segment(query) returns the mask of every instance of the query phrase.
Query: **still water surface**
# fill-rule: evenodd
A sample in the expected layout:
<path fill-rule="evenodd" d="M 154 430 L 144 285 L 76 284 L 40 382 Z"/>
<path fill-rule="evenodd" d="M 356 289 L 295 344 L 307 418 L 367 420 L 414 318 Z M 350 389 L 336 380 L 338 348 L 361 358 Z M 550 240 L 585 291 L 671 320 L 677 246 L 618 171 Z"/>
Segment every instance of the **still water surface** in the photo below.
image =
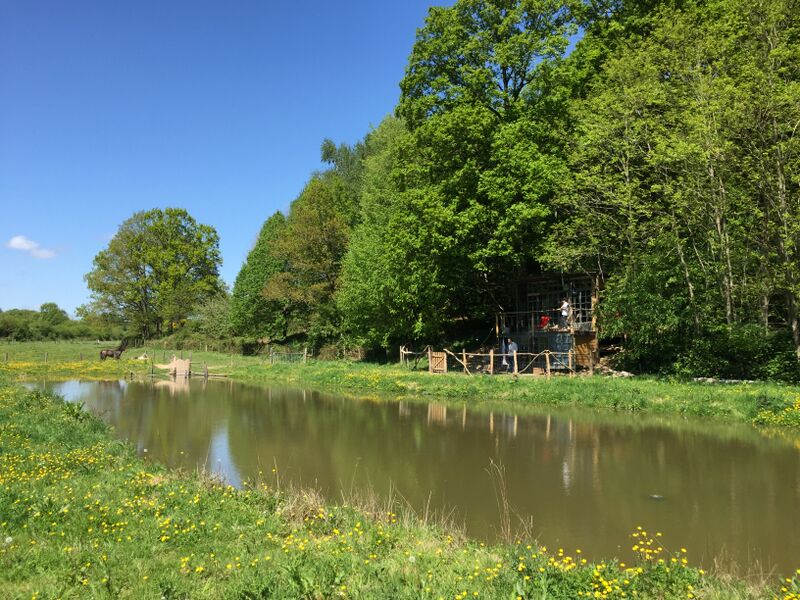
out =
<path fill-rule="evenodd" d="M 270 477 L 275 466 L 283 480 L 318 488 L 333 502 L 350 493 L 400 496 L 419 512 L 429 509 L 451 515 L 473 537 L 491 542 L 499 535 L 501 519 L 490 464 L 502 465 L 508 499 L 516 515 L 533 521 L 533 534 L 545 545 L 570 551 L 580 548 L 588 558 L 630 557 L 630 534 L 639 524 L 650 532 L 661 531 L 668 550 L 687 547 L 691 564 L 712 565 L 716 557 L 751 570 L 755 563 L 787 573 L 800 566 L 800 450 L 786 441 L 765 438 L 750 428 L 605 413 L 551 411 L 536 413 L 474 412 L 461 405 L 366 401 L 299 389 L 268 388 L 223 381 L 180 381 L 176 382 L 63 382 L 42 384 L 89 409 L 115 427 L 117 437 L 131 441 L 140 454 L 174 467 L 205 468 L 237 486 L 247 479 Z"/>

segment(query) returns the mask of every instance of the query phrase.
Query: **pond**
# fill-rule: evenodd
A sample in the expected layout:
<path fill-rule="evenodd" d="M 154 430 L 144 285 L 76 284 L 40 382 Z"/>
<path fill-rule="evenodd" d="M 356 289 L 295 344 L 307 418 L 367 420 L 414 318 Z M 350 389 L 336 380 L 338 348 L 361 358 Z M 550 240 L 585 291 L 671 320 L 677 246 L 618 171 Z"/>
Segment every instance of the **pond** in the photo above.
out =
<path fill-rule="evenodd" d="M 338 395 L 296 389 L 250 386 L 228 381 L 181 380 L 145 382 L 130 381 L 37 383 L 82 404 L 113 426 L 117 436 L 130 442 L 141 455 L 173 467 L 211 471 L 237 487 L 248 479 L 273 479 L 275 468 L 282 481 L 319 489 L 330 502 L 371 493 L 400 500 L 421 514 L 448 515 L 472 537 L 490 542 L 499 538 L 508 522 L 519 531 L 524 521 L 534 537 L 551 548 L 580 549 L 587 558 L 632 558 L 630 535 L 639 525 L 652 533 L 663 532 L 663 543 L 671 552 L 686 547 L 691 565 L 738 565 L 743 571 L 776 569 L 785 574 L 800 566 L 800 450 L 788 441 L 767 438 L 749 427 L 585 411 L 529 410 L 515 414 L 508 408 L 472 410 L 461 404 L 359 400 Z M 506 518 L 497 497 L 506 496 L 511 515 Z"/>

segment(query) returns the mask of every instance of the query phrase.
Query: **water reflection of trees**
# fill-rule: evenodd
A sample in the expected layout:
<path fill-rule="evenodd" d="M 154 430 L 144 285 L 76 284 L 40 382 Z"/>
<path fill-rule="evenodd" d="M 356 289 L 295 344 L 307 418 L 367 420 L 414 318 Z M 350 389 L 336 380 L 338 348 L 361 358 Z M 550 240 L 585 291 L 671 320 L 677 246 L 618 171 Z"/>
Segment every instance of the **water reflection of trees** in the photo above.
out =
<path fill-rule="evenodd" d="M 317 485 L 333 497 L 341 490 L 370 488 L 386 494 L 391 485 L 420 511 L 430 500 L 433 507 L 458 509 L 473 536 L 490 537 L 497 531 L 498 509 L 487 470 L 490 459 L 504 466 L 508 497 L 518 513 L 533 516 L 535 530 L 555 544 L 593 549 L 600 554 L 615 553 L 627 546 L 627 534 L 640 524 L 665 531 L 676 545 L 691 545 L 698 556 L 715 557 L 721 547 L 758 548 L 774 562 L 787 551 L 787 542 L 796 556 L 798 541 L 786 541 L 787 515 L 795 514 L 799 500 L 794 485 L 781 485 L 788 478 L 798 482 L 798 455 L 782 445 L 746 441 L 735 435 L 715 436 L 662 423 L 609 423 L 606 417 L 598 423 L 550 415 L 522 417 L 504 413 L 473 413 L 464 407 L 435 404 L 357 402 L 317 393 L 280 390 L 272 391 L 267 412 L 256 398 L 234 411 L 230 424 L 231 451 L 238 465 L 254 474 L 275 462 L 291 479 Z"/>
<path fill-rule="evenodd" d="M 663 423 L 656 419 L 615 418 L 609 414 L 579 418 L 558 412 L 526 416 L 503 412 L 475 412 L 462 405 L 357 401 L 317 392 L 244 386 L 228 382 L 192 380 L 187 391 L 141 383 L 97 384 L 94 398 L 82 387 L 83 400 L 105 415 L 121 434 L 166 463 L 190 466 L 208 457 L 213 440 L 216 456 L 230 457 L 230 469 L 245 477 L 268 476 L 275 462 L 284 478 L 319 487 L 335 500 L 341 491 L 370 489 L 384 495 L 393 487 L 416 508 L 456 509 L 473 536 L 491 538 L 498 528 L 498 507 L 487 469 L 491 460 L 504 467 L 508 498 L 519 514 L 533 516 L 535 530 L 545 542 L 607 555 L 619 553 L 618 545 L 626 546 L 626 536 L 637 524 L 664 531 L 673 542 L 691 547 L 697 558 L 705 552 L 714 556 L 721 547 L 760 549 L 764 560 L 800 555 L 800 534 L 795 516 L 800 508 L 800 455 L 785 443 L 762 439 L 743 430 Z"/>

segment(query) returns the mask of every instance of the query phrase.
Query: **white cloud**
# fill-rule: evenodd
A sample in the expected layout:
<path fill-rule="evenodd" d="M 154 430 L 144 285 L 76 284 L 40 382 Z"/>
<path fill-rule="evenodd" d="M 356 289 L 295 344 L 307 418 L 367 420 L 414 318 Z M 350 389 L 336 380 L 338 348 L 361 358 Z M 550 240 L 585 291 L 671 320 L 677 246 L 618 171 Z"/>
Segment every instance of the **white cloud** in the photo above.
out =
<path fill-rule="evenodd" d="M 56 253 L 52 250 L 44 248 L 37 242 L 33 241 L 22 235 L 18 235 L 11 238 L 11 240 L 5 245 L 9 248 L 25 252 L 34 258 L 43 259 L 49 259 L 55 257 Z"/>

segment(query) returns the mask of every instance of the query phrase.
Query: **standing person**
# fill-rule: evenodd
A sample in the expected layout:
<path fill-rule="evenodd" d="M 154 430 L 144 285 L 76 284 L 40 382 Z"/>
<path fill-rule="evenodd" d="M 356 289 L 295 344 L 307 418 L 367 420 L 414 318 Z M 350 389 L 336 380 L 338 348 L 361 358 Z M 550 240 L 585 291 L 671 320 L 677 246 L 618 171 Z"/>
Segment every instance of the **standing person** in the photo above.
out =
<path fill-rule="evenodd" d="M 560 310 L 560 314 L 559 327 L 565 330 L 568 326 L 568 319 L 570 310 L 570 306 L 569 302 L 567 298 L 563 298 L 561 303 Z"/>
<path fill-rule="evenodd" d="M 508 354 L 512 357 L 512 361 L 513 361 L 513 357 L 516 352 L 518 351 L 518 346 L 516 342 L 511 338 L 508 338 Z"/>
<path fill-rule="evenodd" d="M 501 331 L 500 340 L 500 350 L 502 357 L 502 366 L 508 368 L 507 356 L 506 358 L 508 334 L 510 334 L 510 330 L 508 325 L 505 323 Z"/>

